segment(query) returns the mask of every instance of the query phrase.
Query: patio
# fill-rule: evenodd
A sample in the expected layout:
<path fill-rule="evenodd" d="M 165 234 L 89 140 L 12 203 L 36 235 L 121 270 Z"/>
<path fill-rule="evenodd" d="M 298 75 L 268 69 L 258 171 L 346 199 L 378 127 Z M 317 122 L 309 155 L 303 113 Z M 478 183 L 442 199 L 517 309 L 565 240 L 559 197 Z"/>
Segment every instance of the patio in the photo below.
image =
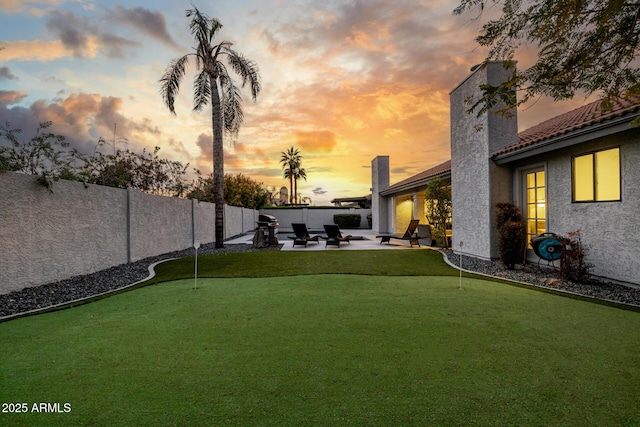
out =
<path fill-rule="evenodd" d="M 411 247 L 408 241 L 392 241 L 388 244 L 380 244 L 380 238 L 375 238 L 378 234 L 369 229 L 345 229 L 341 230 L 343 235 L 352 235 L 352 240 L 348 243 L 341 243 L 339 248 L 336 246 L 325 246 L 325 241 L 321 238 L 319 243 L 309 242 L 306 247 L 298 245 L 293 247 L 293 239 L 288 237 L 293 235 L 293 231 L 284 231 L 281 229 L 278 234 L 278 239 L 279 243 L 284 245 L 281 250 L 286 251 L 302 251 L 325 250 L 373 250 L 396 249 L 424 249 L 430 247 L 426 245 L 426 241 L 420 241 L 421 247 Z M 253 232 L 225 241 L 225 244 L 252 244 L 254 233 Z M 318 234 L 322 236 L 326 236 L 325 230 L 310 230 L 310 234 Z"/>

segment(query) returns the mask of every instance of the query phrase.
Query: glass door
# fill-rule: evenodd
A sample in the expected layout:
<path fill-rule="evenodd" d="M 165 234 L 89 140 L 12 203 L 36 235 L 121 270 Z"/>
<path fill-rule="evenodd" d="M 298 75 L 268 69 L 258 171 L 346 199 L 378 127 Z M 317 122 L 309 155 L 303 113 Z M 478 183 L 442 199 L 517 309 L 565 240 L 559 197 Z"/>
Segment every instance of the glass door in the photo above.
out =
<path fill-rule="evenodd" d="M 547 211 L 546 196 L 546 181 L 544 169 L 537 169 L 523 172 L 524 192 L 524 196 L 523 200 L 525 201 L 524 214 L 527 227 L 527 243 L 536 235 L 547 231 L 546 224 L 546 215 Z M 530 244 L 527 248 L 531 249 Z"/>

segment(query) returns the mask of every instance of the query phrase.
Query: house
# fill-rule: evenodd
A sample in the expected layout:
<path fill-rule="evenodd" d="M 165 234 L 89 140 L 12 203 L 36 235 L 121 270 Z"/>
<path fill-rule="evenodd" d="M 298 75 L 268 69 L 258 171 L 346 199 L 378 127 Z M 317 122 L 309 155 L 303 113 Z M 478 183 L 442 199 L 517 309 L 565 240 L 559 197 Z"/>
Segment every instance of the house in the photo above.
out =
<path fill-rule="evenodd" d="M 374 193 L 376 197 L 378 205 L 384 204 L 386 222 L 378 220 L 376 229 L 374 221 L 374 231 L 382 233 L 401 233 L 405 231 L 411 219 L 419 219 L 421 223 L 426 224 L 426 205 L 425 194 L 428 184 L 432 181 L 438 179 L 445 183 L 450 183 L 451 173 L 451 160 L 447 161 L 394 184 L 389 186 L 388 179 L 389 175 L 388 170 L 389 160 L 388 156 L 380 156 L 373 161 L 380 164 L 375 167 L 376 171 L 382 166 L 387 171 L 383 175 L 387 177 L 387 181 L 377 185 L 378 191 Z M 372 207 L 374 198 L 372 194 Z"/>
<path fill-rule="evenodd" d="M 498 259 L 498 233 L 495 223 L 495 205 L 499 202 L 512 201 L 520 207 L 525 218 L 529 238 L 544 231 L 565 235 L 570 231 L 580 230 L 582 239 L 587 248 L 587 261 L 593 264 L 592 273 L 596 276 L 623 283 L 640 285 L 640 189 L 640 127 L 631 123 L 640 116 L 640 104 L 623 101 L 616 102 L 611 110 L 603 111 L 598 101 L 558 116 L 518 133 L 517 111 L 513 110 L 510 116 L 489 112 L 478 117 L 467 112 L 468 106 L 480 96 L 480 84 L 498 84 L 510 75 L 500 62 L 491 62 L 477 68 L 450 93 L 451 142 L 452 230 L 453 249 L 461 249 L 466 255 L 483 259 Z M 393 227 L 393 215 L 403 211 L 395 206 L 400 199 L 397 194 L 386 196 L 391 186 L 380 186 L 380 178 L 373 175 L 373 188 L 378 180 L 377 203 L 371 203 L 384 211 L 373 216 L 387 222 L 379 227 Z M 385 162 L 376 157 L 372 164 L 372 174 Z M 530 259 L 537 261 L 531 250 Z M 405 193 L 412 190 L 405 186 Z"/>

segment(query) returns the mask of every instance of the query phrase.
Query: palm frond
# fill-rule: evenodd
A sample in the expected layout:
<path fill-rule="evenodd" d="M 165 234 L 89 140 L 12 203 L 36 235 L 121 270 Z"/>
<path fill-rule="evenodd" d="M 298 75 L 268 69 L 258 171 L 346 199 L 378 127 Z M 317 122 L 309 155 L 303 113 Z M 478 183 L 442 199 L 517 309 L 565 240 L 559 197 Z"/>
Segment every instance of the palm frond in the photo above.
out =
<path fill-rule="evenodd" d="M 221 81 L 223 104 L 223 109 L 224 127 L 227 134 L 233 137 L 237 136 L 240 127 L 243 121 L 244 117 L 242 106 L 242 99 L 240 90 L 233 82 L 230 78 L 226 78 L 223 85 Z"/>
<path fill-rule="evenodd" d="M 233 69 L 242 79 L 242 86 L 244 87 L 248 81 L 250 85 L 253 101 L 255 102 L 261 90 L 261 84 L 258 65 L 253 61 L 247 59 L 241 54 L 228 47 L 224 50 L 228 57 L 229 63 Z"/>
<path fill-rule="evenodd" d="M 198 112 L 202 110 L 209 102 L 211 98 L 210 76 L 207 72 L 203 70 L 194 78 L 194 106 L 193 111 Z"/>
<path fill-rule="evenodd" d="M 176 115 L 174 105 L 176 96 L 177 96 L 182 79 L 184 76 L 188 62 L 188 54 L 171 61 L 169 65 L 164 72 L 163 77 L 159 80 L 160 84 L 160 91 L 165 104 L 173 115 Z"/>

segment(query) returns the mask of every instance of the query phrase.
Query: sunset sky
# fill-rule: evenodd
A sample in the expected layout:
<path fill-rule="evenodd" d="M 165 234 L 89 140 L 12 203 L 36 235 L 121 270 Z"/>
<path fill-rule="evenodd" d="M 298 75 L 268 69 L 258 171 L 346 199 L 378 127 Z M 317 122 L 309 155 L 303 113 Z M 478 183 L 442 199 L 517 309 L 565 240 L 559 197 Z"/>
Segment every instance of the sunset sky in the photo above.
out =
<path fill-rule="evenodd" d="M 378 155 L 389 155 L 394 183 L 449 159 L 449 92 L 469 74 L 470 67 L 484 60 L 485 52 L 474 41 L 483 21 L 495 11 L 488 10 L 478 22 L 475 12 L 453 17 L 458 0 L 364 0 L 360 1 L 270 0 L 193 1 L 202 12 L 219 19 L 224 26 L 217 41 L 230 40 L 235 49 L 259 65 L 263 88 L 255 105 L 245 91 L 245 120 L 236 142 L 225 140 L 225 173 L 242 173 L 277 189 L 286 184 L 279 162 L 280 153 L 292 145 L 300 149 L 309 180 L 298 183 L 299 192 L 317 205 L 326 204 L 333 198 L 369 195 L 371 160 Z M 65 136 L 73 147 L 91 154 L 99 138 L 112 139 L 115 123 L 118 137 L 126 138 L 134 151 L 161 146 L 159 156 L 187 163 L 208 175 L 212 166 L 210 110 L 192 114 L 192 71 L 184 78 L 174 118 L 163 104 L 157 84 L 170 60 L 194 50 L 185 10 L 191 8 L 190 1 L 136 0 L 125 2 L 66 0 L 0 0 L 0 91 L 0 122 L 23 129 L 23 139 L 31 139 L 39 122 L 53 120 L 53 131 Z M 579 98 L 556 105 L 542 98 L 519 111 L 519 126 L 521 130 L 594 99 Z M 520 68 L 532 64 L 536 47 L 523 47 L 518 58 Z"/>

